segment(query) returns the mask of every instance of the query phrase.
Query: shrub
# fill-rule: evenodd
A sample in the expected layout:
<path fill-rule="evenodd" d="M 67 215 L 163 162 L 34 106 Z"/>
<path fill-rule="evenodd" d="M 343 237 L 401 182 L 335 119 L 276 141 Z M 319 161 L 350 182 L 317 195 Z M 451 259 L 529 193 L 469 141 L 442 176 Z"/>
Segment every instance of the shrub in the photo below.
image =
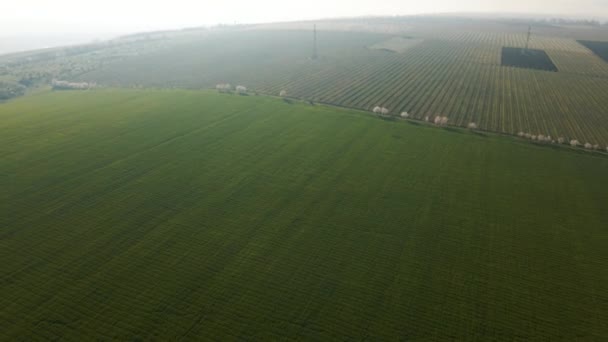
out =
<path fill-rule="evenodd" d="M 26 88 L 22 85 L 17 83 L 8 82 L 4 82 L 0 80 L 0 100 L 6 100 L 15 97 L 24 95 L 25 93 Z"/>

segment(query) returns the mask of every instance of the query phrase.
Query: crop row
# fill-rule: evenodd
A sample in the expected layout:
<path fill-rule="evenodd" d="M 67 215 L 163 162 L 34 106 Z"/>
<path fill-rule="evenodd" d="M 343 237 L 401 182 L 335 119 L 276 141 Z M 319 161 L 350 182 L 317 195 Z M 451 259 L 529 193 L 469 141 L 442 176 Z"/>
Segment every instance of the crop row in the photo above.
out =
<path fill-rule="evenodd" d="M 494 51 L 482 49 L 476 60 L 472 58 L 479 50 L 476 45 L 464 45 L 459 48 L 437 41 L 428 41 L 404 55 L 389 54 L 361 60 L 354 64 L 354 69 L 328 65 L 326 69 L 302 71 L 302 77 L 293 77 L 270 85 L 266 84 L 261 87 L 261 91 L 276 94 L 284 88 L 292 96 L 343 106 L 369 110 L 376 106 L 385 106 L 395 115 L 407 110 L 413 118 L 422 119 L 438 115 L 450 117 L 450 124 L 465 126 L 470 122 L 476 122 L 481 129 L 516 135 L 519 131 L 576 139 L 594 144 L 606 145 L 608 141 L 608 126 L 604 117 L 608 111 L 608 79 L 567 72 L 555 73 L 506 67 L 496 64 Z M 565 53 L 558 60 L 563 64 L 576 58 Z"/>

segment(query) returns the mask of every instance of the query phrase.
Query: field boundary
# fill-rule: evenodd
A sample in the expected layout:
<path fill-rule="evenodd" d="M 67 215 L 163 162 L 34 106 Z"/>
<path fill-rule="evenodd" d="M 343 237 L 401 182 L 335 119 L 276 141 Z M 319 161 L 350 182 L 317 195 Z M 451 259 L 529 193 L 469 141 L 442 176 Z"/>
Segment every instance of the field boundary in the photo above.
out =
<path fill-rule="evenodd" d="M 360 108 L 351 107 L 320 101 L 314 101 L 296 97 L 288 96 L 283 97 L 271 94 L 267 94 L 262 92 L 257 92 L 258 96 L 262 96 L 277 99 L 288 99 L 302 104 L 313 105 L 321 105 L 330 108 L 339 109 L 357 112 L 361 114 L 373 116 L 381 119 L 388 120 L 406 122 L 414 122 L 419 125 L 423 125 L 430 128 L 456 129 L 462 132 L 474 132 L 496 136 L 505 137 L 537 146 L 548 148 L 558 148 L 579 153 L 590 153 L 604 156 L 608 156 L 608 151 L 600 150 L 588 150 L 581 147 L 573 147 L 566 144 L 552 143 L 548 142 L 544 143 L 536 142 L 521 137 L 516 134 L 512 134 L 480 129 L 471 129 L 456 125 L 448 125 L 444 127 L 439 126 L 421 119 L 411 118 L 403 118 L 397 115 L 385 115 L 364 110 Z M 203 88 L 206 90 L 215 91 L 215 88 Z M 232 95 L 239 96 L 237 93 Z"/>

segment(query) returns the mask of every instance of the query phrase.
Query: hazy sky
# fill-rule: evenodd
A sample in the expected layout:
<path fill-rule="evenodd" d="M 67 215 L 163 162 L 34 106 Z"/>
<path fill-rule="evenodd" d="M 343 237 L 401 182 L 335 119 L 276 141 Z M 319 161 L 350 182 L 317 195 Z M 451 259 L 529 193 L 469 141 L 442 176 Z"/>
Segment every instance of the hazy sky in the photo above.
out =
<path fill-rule="evenodd" d="M 169 1 L 149 0 L 6 0 L 0 7 L 0 36 L 20 35 L 25 33 L 46 34 L 73 32 L 115 33 L 188 27 L 224 23 L 248 23 L 320 18 L 329 17 L 373 15 L 399 15 L 446 12 L 503 12 L 564 14 L 602 18 L 608 18 L 608 0 L 347 0 L 313 0 L 297 1 L 275 0 L 173 0 Z"/>

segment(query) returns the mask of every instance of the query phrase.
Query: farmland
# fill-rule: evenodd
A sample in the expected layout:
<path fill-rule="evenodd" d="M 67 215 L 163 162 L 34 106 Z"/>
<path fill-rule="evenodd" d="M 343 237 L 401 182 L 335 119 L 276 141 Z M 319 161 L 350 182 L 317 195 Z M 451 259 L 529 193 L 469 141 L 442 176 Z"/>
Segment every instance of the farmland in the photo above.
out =
<path fill-rule="evenodd" d="M 311 49 L 310 31 L 254 31 L 225 34 L 197 43 L 188 42 L 159 52 L 123 60 L 79 76 L 82 81 L 93 80 L 113 86 L 134 86 L 204 88 L 220 83 L 243 84 L 260 93 L 277 94 L 284 89 L 293 97 L 358 109 L 369 110 L 378 105 L 389 108 L 394 115 L 406 111 L 418 119 L 436 115 L 449 116 L 451 124 L 464 127 L 470 122 L 476 122 L 481 129 L 508 134 L 523 132 L 548 135 L 608 146 L 608 64 L 592 52 L 572 39 L 535 36 L 530 48 L 544 50 L 560 73 L 551 73 L 541 70 L 524 69 L 501 65 L 502 47 L 524 48 L 526 33 L 493 33 L 463 32 L 458 36 L 450 32 L 442 36 L 428 34 L 419 38 L 424 40 L 400 54 L 368 49 L 390 40 L 390 36 L 381 34 L 321 31 L 319 36 L 321 60 L 315 61 L 308 60 Z"/>
<path fill-rule="evenodd" d="M 47 81 L 54 75 L 73 81 L 92 82 L 111 87 L 205 89 L 220 83 L 241 84 L 258 93 L 276 95 L 285 90 L 291 97 L 357 109 L 372 110 L 376 105 L 388 108 L 394 116 L 406 111 L 415 119 L 422 120 L 428 117 L 447 116 L 451 125 L 465 127 L 473 121 L 482 130 L 514 135 L 520 132 L 577 140 L 606 148 L 608 144 L 608 63 L 588 46 L 601 46 L 608 41 L 608 28 L 603 28 L 539 24 L 532 27 L 531 50 L 542 50 L 543 64 L 553 72 L 502 65 L 503 48 L 521 49 L 526 46 L 528 24 L 502 21 L 429 18 L 380 19 L 317 22 L 319 60 L 312 60 L 312 22 L 262 25 L 221 30 L 191 30 L 142 35 L 70 52 L 67 56 L 28 64 L 15 57 L 10 60 L 16 73 L 29 77 L 43 75 Z"/>
<path fill-rule="evenodd" d="M 414 39 L 407 37 L 394 37 L 382 42 L 375 44 L 370 47 L 372 49 L 382 50 L 401 53 L 405 52 L 409 49 L 414 47 L 424 41 L 420 39 Z"/>
<path fill-rule="evenodd" d="M 545 51 L 541 50 L 520 48 L 515 48 L 503 47 L 502 52 L 502 65 L 505 66 L 551 71 L 557 72 L 557 69 Z"/>
<path fill-rule="evenodd" d="M 608 62 L 608 42 L 588 41 L 579 41 L 579 43 L 580 43 L 588 48 L 605 61 Z"/>
<path fill-rule="evenodd" d="M 604 340 L 608 338 L 608 210 L 608 158 L 604 155 L 534 144 L 490 134 L 449 128 L 439 129 L 414 121 L 383 120 L 364 113 L 259 96 L 239 96 L 206 91 L 105 89 L 96 91 L 39 93 L 0 104 L 0 298 L 0 340 L 127 340 L 232 339 L 469 340 Z M 403 71 L 420 50 L 448 48 L 426 41 L 408 59 L 396 60 L 397 54 L 385 57 Z M 531 72 L 513 68 L 503 74 L 526 79 Z M 487 62 L 486 71 L 499 68 Z"/>

